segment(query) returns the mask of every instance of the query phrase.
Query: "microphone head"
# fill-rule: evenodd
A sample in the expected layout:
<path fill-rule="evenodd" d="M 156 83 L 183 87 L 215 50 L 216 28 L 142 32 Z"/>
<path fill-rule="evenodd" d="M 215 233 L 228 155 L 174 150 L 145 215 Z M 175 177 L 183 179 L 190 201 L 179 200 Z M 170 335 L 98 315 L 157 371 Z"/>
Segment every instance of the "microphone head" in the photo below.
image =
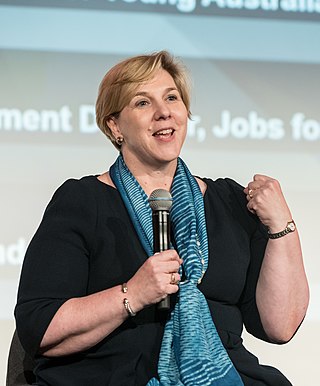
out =
<path fill-rule="evenodd" d="M 166 211 L 170 211 L 172 204 L 172 197 L 170 192 L 164 189 L 155 189 L 151 194 L 148 200 L 151 208 L 154 211 L 159 211 L 163 210 Z"/>

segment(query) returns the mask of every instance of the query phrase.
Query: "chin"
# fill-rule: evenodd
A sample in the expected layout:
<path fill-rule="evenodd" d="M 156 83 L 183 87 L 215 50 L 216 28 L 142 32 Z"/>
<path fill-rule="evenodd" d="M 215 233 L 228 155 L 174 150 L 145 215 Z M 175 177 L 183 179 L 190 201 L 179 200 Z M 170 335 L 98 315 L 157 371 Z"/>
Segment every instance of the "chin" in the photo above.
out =
<path fill-rule="evenodd" d="M 176 162 L 179 156 L 179 153 L 177 156 L 177 154 L 170 156 L 167 154 L 165 156 L 161 158 L 162 163 L 168 164 L 166 163 Z"/>

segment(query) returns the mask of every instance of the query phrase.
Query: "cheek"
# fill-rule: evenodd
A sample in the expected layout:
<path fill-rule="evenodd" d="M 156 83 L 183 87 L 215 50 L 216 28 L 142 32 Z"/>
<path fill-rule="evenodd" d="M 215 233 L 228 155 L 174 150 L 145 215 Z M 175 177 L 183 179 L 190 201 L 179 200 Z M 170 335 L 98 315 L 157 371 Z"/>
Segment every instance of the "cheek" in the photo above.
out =
<path fill-rule="evenodd" d="M 127 127 L 131 127 L 137 130 L 137 129 L 145 127 L 146 125 L 150 120 L 150 118 L 147 112 L 145 111 L 144 113 L 134 114 L 130 115 L 132 116 L 127 117 L 126 123 Z"/>
<path fill-rule="evenodd" d="M 185 130 L 187 129 L 188 119 L 188 117 L 186 113 L 181 113 L 177 118 L 177 120 L 180 126 L 185 128 Z"/>
<path fill-rule="evenodd" d="M 182 124 L 187 124 L 188 118 L 188 114 L 187 110 L 184 105 L 183 108 L 182 108 L 178 111 L 177 112 L 177 117 Z"/>
<path fill-rule="evenodd" d="M 148 127 L 147 120 L 140 117 L 139 118 L 132 116 L 127 119 L 123 121 L 122 122 L 122 132 L 127 139 L 128 142 L 133 143 L 139 143 L 144 140 L 144 135 L 145 137 Z"/>
<path fill-rule="evenodd" d="M 137 128 L 137 126 L 134 118 L 130 117 L 122 117 L 122 118 L 119 122 L 118 128 L 122 133 L 125 136 L 130 136 L 131 134 L 136 132 Z"/>

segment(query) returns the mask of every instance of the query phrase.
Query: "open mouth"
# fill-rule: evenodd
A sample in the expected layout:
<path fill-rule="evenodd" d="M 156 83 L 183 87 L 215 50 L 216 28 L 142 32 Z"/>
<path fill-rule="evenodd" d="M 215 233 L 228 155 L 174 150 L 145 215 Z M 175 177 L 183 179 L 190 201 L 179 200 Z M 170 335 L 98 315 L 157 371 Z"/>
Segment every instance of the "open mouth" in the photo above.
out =
<path fill-rule="evenodd" d="M 169 137 L 174 134 L 174 129 L 173 129 L 169 128 L 171 129 L 166 129 L 160 130 L 154 133 L 153 136 L 158 137 Z"/>

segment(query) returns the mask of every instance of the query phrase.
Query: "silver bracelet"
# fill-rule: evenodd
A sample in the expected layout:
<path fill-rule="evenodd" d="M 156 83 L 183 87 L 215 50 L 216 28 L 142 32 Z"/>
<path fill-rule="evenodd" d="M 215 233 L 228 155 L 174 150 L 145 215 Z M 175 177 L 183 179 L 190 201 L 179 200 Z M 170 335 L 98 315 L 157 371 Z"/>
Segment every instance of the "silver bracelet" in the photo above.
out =
<path fill-rule="evenodd" d="M 123 301 L 124 306 L 126 310 L 129 315 L 129 316 L 134 317 L 136 314 L 137 313 L 133 311 L 127 298 L 124 298 Z M 123 283 L 121 288 L 123 293 L 127 293 L 128 292 L 127 283 Z"/>

